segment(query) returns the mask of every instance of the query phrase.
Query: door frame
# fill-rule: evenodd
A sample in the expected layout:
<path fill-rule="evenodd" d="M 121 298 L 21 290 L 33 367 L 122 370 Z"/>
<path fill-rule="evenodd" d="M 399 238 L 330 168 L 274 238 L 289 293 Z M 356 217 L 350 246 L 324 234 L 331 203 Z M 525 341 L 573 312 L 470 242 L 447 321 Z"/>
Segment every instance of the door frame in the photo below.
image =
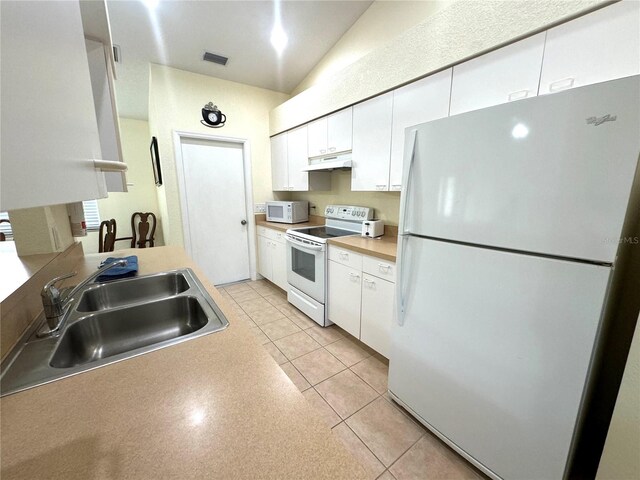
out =
<path fill-rule="evenodd" d="M 254 218 L 250 218 L 253 213 L 252 172 L 250 153 L 250 143 L 248 139 L 205 134 L 200 133 L 174 130 L 173 132 L 175 161 L 178 184 L 184 243 L 184 247 L 188 255 L 192 257 L 188 207 L 185 194 L 186 186 L 184 171 L 184 165 L 181 147 L 182 139 L 191 139 L 241 145 L 243 153 L 243 168 L 245 191 L 245 204 L 247 218 L 250 278 L 256 281 L 256 247 L 255 242 L 256 230 Z"/>

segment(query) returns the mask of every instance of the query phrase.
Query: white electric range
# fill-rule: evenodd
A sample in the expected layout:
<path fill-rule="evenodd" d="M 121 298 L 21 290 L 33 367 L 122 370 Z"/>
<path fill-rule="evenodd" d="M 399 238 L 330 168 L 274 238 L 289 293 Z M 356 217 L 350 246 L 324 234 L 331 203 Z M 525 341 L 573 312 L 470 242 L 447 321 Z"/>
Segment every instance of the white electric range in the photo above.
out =
<path fill-rule="evenodd" d="M 325 226 L 304 227 L 288 229 L 286 233 L 287 247 L 287 279 L 289 284 L 288 293 L 288 301 L 322 326 L 332 325 L 327 316 L 326 301 L 327 293 L 327 239 L 361 234 L 362 222 L 373 219 L 374 210 L 367 207 L 338 205 L 330 205 L 325 208 Z"/>

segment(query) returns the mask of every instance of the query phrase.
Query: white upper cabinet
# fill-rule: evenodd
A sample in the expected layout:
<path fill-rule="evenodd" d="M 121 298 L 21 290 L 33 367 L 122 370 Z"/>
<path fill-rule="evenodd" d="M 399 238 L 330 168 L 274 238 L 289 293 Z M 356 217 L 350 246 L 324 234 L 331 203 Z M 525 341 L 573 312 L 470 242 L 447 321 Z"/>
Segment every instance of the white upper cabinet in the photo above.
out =
<path fill-rule="evenodd" d="M 545 45 L 545 33 L 543 32 L 453 67 L 453 78 L 452 82 L 450 116 L 470 111 L 531 97 L 537 95 Z"/>
<path fill-rule="evenodd" d="M 108 160 L 123 162 L 118 118 L 115 100 L 114 80 L 110 63 L 110 58 L 107 52 L 107 46 L 94 40 L 86 39 L 86 47 L 95 109 L 97 118 L 102 158 Z M 125 172 L 106 172 L 105 177 L 108 192 L 127 192 Z"/>
<path fill-rule="evenodd" d="M 271 159 L 272 181 L 272 191 L 283 191 L 288 190 L 288 161 L 287 148 L 288 150 L 287 132 L 271 137 Z"/>
<path fill-rule="evenodd" d="M 351 150 L 352 144 L 352 108 L 348 107 L 333 114 L 323 117 L 308 124 L 308 157 L 324 156 Z"/>
<path fill-rule="evenodd" d="M 308 166 L 307 145 L 307 125 L 303 126 L 287 132 L 288 180 L 288 189 L 296 191 L 307 191 L 309 188 L 309 173 L 301 169 Z"/>
<path fill-rule="evenodd" d="M 71 1 L 63 2 L 0 2 L 2 61 L 1 77 L 2 173 L 0 211 L 56 204 L 106 197 L 106 190 L 103 173 L 95 169 L 94 160 L 102 160 L 99 135 L 79 4 Z"/>
<path fill-rule="evenodd" d="M 405 128 L 448 116 L 451 87 L 452 68 L 446 70 L 400 88 L 393 91 L 393 105 L 389 191 L 400 191 L 402 186 L 402 175 L 405 132 Z"/>
<path fill-rule="evenodd" d="M 327 121 L 327 154 L 338 153 L 352 150 L 352 117 L 353 119 L 352 106 L 342 110 L 328 116 Z"/>
<path fill-rule="evenodd" d="M 640 2 L 633 0 L 624 0 L 549 30 L 547 36 L 540 86 L 540 94 L 552 93 L 566 89 L 639 74 L 640 70 Z"/>
<path fill-rule="evenodd" d="M 389 175 L 392 121 L 393 92 L 388 92 L 353 107 L 353 138 L 352 161 L 353 159 L 351 191 L 389 191 Z"/>
<path fill-rule="evenodd" d="M 308 157 L 314 157 L 324 155 L 327 153 L 327 117 L 323 117 L 308 124 Z"/>

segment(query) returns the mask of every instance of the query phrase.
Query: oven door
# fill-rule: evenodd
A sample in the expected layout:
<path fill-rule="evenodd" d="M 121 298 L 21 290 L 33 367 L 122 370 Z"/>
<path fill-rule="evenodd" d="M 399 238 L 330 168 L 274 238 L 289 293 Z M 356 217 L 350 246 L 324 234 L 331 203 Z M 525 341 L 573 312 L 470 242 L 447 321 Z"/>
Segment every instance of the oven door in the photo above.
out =
<path fill-rule="evenodd" d="M 286 235 L 287 245 L 287 279 L 289 284 L 311 297 L 318 302 L 325 304 L 325 276 L 326 262 L 325 260 L 326 244 L 313 242 L 308 240 L 301 240 L 289 234 Z"/>

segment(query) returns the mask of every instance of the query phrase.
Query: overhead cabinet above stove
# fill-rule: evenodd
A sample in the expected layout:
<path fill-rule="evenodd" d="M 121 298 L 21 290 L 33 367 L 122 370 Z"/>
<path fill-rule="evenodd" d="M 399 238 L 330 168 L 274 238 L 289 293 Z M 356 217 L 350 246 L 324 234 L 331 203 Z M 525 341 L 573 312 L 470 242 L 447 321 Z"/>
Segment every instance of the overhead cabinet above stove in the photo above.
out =
<path fill-rule="evenodd" d="M 330 115 L 323 117 L 308 124 L 308 158 L 327 156 L 351 151 L 352 147 L 352 106 Z"/>

